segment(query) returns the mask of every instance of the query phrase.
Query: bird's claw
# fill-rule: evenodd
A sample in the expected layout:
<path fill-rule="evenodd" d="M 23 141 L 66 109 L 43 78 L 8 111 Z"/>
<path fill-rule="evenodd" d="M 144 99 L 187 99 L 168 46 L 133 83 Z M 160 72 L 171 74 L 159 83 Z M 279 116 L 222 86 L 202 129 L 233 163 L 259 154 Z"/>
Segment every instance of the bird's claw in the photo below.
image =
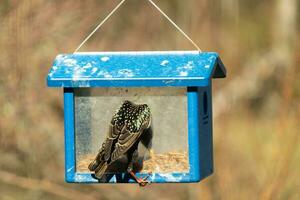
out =
<path fill-rule="evenodd" d="M 131 170 L 129 173 L 135 180 L 139 185 L 140 187 L 144 187 L 151 184 L 151 182 L 146 180 L 150 177 L 150 174 L 143 178 L 138 178 Z"/>
<path fill-rule="evenodd" d="M 146 180 L 151 176 L 149 175 L 147 175 L 147 176 L 141 179 L 138 179 L 137 181 L 140 187 L 144 187 L 151 184 L 151 182 Z"/>

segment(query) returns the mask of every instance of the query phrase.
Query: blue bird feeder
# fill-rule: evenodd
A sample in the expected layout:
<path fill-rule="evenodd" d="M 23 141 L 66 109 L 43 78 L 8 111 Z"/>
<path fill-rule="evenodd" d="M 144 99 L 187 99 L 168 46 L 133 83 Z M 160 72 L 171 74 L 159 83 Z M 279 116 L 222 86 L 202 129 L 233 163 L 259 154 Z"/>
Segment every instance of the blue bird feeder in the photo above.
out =
<path fill-rule="evenodd" d="M 226 78 L 226 70 L 217 53 L 192 51 L 171 51 L 159 52 L 103 52 L 66 54 L 58 55 L 47 77 L 47 83 L 49 87 L 64 87 L 64 114 L 65 136 L 65 178 L 68 183 L 114 183 L 135 182 L 130 178 L 125 179 L 127 170 L 116 169 L 112 170 L 104 181 L 96 178 L 94 173 L 88 169 L 88 165 L 95 157 L 109 130 L 109 126 L 115 110 L 119 108 L 122 103 L 127 100 L 137 104 L 147 104 L 151 111 L 153 127 L 152 148 L 139 147 L 143 159 L 141 169 L 137 170 L 137 177 L 143 177 L 149 174 L 149 180 L 154 183 L 189 182 L 198 182 L 213 173 L 212 106 L 211 78 Z"/>

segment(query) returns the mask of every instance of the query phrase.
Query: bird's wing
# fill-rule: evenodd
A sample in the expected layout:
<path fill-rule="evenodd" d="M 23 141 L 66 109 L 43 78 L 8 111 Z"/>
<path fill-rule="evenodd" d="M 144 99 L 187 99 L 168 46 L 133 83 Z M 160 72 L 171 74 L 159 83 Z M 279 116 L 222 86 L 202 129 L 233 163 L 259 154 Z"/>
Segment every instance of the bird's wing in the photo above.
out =
<path fill-rule="evenodd" d="M 111 154 L 113 150 L 113 145 L 116 141 L 117 142 L 120 131 L 117 130 L 116 126 L 111 124 L 109 128 L 109 130 L 108 135 L 106 139 L 103 143 L 95 159 L 89 166 L 90 171 L 94 171 L 110 159 Z"/>
<path fill-rule="evenodd" d="M 112 162 L 118 159 L 129 150 L 138 139 L 143 132 L 146 127 L 147 129 L 147 123 L 144 123 L 138 132 L 131 132 L 128 130 L 126 124 L 123 128 L 121 132 L 117 142 L 115 145 L 114 150 L 111 155 L 111 160 Z"/>

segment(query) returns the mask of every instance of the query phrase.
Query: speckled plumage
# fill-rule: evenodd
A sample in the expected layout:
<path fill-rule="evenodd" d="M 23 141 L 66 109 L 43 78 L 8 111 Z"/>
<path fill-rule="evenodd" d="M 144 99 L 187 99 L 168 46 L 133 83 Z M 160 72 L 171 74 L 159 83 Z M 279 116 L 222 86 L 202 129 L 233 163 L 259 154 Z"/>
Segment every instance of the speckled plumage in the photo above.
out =
<path fill-rule="evenodd" d="M 140 105 L 136 105 L 129 101 L 125 101 L 121 106 L 115 113 L 111 121 L 108 135 L 94 161 L 89 165 L 89 169 L 95 172 L 95 176 L 99 179 L 101 179 L 105 173 L 109 173 L 109 168 L 115 161 L 119 160 L 122 156 L 127 155 L 128 159 L 127 167 L 132 169 L 132 162 L 133 158 L 137 153 L 138 143 L 144 138 L 153 138 L 147 136 L 143 138 L 143 135 L 153 133 L 150 131 L 151 127 L 151 113 L 150 109 L 147 104 Z M 152 143 L 149 140 L 148 143 Z"/>
<path fill-rule="evenodd" d="M 122 127 L 126 124 L 130 132 L 134 132 L 138 131 L 141 127 L 143 123 L 149 120 L 151 116 L 150 109 L 147 104 L 140 105 L 136 105 L 132 103 L 129 101 L 125 101 L 120 108 L 116 111 L 115 115 L 114 115 L 111 123 L 120 127 Z"/>

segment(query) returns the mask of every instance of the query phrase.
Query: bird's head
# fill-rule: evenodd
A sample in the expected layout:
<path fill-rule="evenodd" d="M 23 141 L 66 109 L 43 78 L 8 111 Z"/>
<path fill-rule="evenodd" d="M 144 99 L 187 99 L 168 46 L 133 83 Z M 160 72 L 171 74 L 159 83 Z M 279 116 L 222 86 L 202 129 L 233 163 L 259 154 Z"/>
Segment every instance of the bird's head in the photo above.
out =
<path fill-rule="evenodd" d="M 146 104 L 142 104 L 138 105 L 127 100 L 125 101 L 124 101 L 122 105 L 116 112 L 113 118 L 112 123 L 117 125 L 121 127 L 125 125 L 126 124 L 129 130 L 133 132 L 135 132 L 139 131 L 142 126 L 146 124 L 146 126 L 148 126 L 151 120 L 151 112 L 149 106 Z"/>

